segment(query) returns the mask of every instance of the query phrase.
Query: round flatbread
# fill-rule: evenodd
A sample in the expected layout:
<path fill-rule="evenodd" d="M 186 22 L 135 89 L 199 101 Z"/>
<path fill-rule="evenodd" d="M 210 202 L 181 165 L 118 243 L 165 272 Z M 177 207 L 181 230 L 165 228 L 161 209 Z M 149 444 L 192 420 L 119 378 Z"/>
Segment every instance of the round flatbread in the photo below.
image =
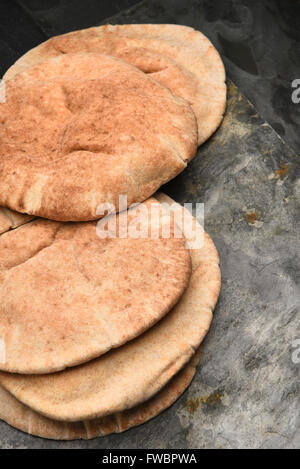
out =
<path fill-rule="evenodd" d="M 0 383 L 19 400 L 41 414 L 54 420 L 75 421 L 98 418 L 131 408 L 149 399 L 165 386 L 169 381 L 191 358 L 208 331 L 212 318 L 212 313 L 219 295 L 221 282 L 220 277 L 219 258 L 214 244 L 198 224 L 197 228 L 202 231 L 204 238 L 203 246 L 191 251 L 192 265 L 193 272 L 188 286 L 180 300 L 165 318 L 138 338 L 84 365 L 57 373 L 41 376 L 27 376 L 0 372 Z M 194 237 L 193 223 L 182 226 L 188 245 Z M 159 198 L 160 202 L 170 203 L 170 199 L 162 194 Z M 175 208 L 182 215 L 183 208 L 176 203 Z M 184 213 L 187 220 L 193 219 L 185 209 Z"/>
<path fill-rule="evenodd" d="M 185 367 L 176 375 L 172 379 L 164 388 L 153 397 L 146 402 L 126 411 L 111 415 L 102 418 L 77 422 L 63 422 L 47 418 L 36 412 L 16 399 L 13 395 L 0 386 L 0 418 L 10 425 L 29 434 L 49 439 L 63 440 L 86 439 L 90 439 L 107 435 L 113 433 L 118 433 L 123 432 L 135 426 L 140 425 L 155 417 L 160 413 L 170 406 L 180 397 L 190 384 L 195 374 L 197 365 L 200 358 L 200 351 L 199 349 Z"/>
<path fill-rule="evenodd" d="M 3 78 L 7 79 L 47 58 L 72 52 L 94 52 L 107 54 L 118 57 L 139 68 L 165 85 L 176 94 L 188 100 L 192 106 L 198 121 L 198 143 L 200 144 L 210 137 L 220 124 L 225 110 L 226 100 L 225 70 L 221 59 L 217 51 L 209 40 L 200 32 L 186 26 L 166 24 L 133 24 L 129 25 L 106 25 L 73 32 L 52 38 L 23 55 L 5 74 Z"/>
<path fill-rule="evenodd" d="M 134 210 L 116 216 L 117 231 L 126 214 L 128 215 L 125 236 L 101 238 L 95 222 L 83 223 L 62 223 L 39 219 L 0 236 L 0 369 L 20 373 L 48 373 L 91 360 L 139 335 L 158 321 L 177 303 L 188 283 L 191 271 L 190 255 L 185 246 L 185 239 L 174 237 L 174 226 L 169 216 L 160 212 L 155 219 L 150 218 L 151 211 L 161 206 L 155 199 L 149 199 Z M 155 230 L 157 236 L 135 238 L 131 231 L 136 222 L 144 223 L 147 230 Z M 146 209 L 147 218 L 142 222 L 138 212 Z M 169 230 L 169 238 L 163 238 L 164 229 Z"/>
<path fill-rule="evenodd" d="M 195 154 L 197 146 L 197 123 L 191 107 L 186 101 L 173 95 L 166 87 L 134 67 L 116 58 L 98 54 L 79 54 L 62 55 L 48 60 L 39 65 L 28 74 L 20 74 L 6 83 L 6 103 L 1 104 L 0 135 L 0 204 L 13 210 L 60 221 L 84 221 L 101 218 L 98 209 L 100 204 L 111 203 L 119 211 L 119 195 L 126 194 L 128 205 L 145 200 L 163 184 L 179 174 Z"/>
<path fill-rule="evenodd" d="M 21 214 L 3 207 L 0 207 L 0 234 L 2 234 L 11 229 L 14 229 L 32 220 L 34 218 L 33 217 L 25 214 Z"/>

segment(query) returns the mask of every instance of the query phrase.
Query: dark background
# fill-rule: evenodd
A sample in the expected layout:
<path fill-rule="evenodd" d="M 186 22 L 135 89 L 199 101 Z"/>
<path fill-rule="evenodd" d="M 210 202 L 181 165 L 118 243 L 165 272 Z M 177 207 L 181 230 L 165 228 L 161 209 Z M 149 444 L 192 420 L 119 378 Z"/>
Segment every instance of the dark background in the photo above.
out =
<path fill-rule="evenodd" d="M 21 55 L 49 37 L 66 32 L 99 24 L 121 10 L 138 7 L 144 2 L 143 13 L 147 10 L 147 16 L 150 22 L 165 22 L 184 24 L 197 27 L 210 38 L 223 57 L 228 75 L 276 131 L 297 153 L 300 146 L 300 104 L 294 104 L 291 99 L 291 83 L 296 78 L 300 78 L 300 0 L 173 0 L 169 1 L 153 0 L 138 2 L 131 0 L 119 0 L 115 1 L 105 0 L 0 0 L 0 75 Z"/>

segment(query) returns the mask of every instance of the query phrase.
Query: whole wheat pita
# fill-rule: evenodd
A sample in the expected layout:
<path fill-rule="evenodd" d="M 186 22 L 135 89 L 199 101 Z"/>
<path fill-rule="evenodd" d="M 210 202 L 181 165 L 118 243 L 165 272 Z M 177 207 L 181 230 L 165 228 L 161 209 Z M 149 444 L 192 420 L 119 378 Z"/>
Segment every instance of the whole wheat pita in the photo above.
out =
<path fill-rule="evenodd" d="M 117 349 L 111 351 L 97 359 L 76 368 L 70 368 L 62 372 L 46 375 L 27 376 L 0 372 L 0 384 L 22 402 L 46 417 L 63 421 L 76 421 L 96 418 L 124 411 L 148 400 L 167 384 L 172 377 L 189 361 L 208 331 L 212 318 L 212 313 L 220 292 L 220 278 L 219 259 L 215 246 L 207 234 L 204 233 L 204 245 L 197 250 L 191 250 L 193 272 L 188 287 L 176 305 L 165 318 L 139 337 Z M 195 233 L 183 230 L 188 244 Z M 170 198 L 160 195 L 159 202 L 170 203 Z M 182 213 L 183 208 L 177 204 L 177 210 Z M 192 218 L 185 209 L 185 217 Z"/>
<path fill-rule="evenodd" d="M 108 202 L 119 210 L 119 194 L 126 194 L 128 205 L 145 200 L 163 184 L 179 174 L 195 154 L 197 145 L 197 123 L 191 107 L 185 100 L 176 97 L 166 88 L 146 74 L 118 59 L 98 54 L 66 54 L 46 61 L 31 70 L 30 80 L 20 74 L 6 83 L 6 103 L 1 104 L 0 135 L 0 204 L 13 210 L 60 221 L 86 221 L 100 218 L 99 206 Z"/>
<path fill-rule="evenodd" d="M 108 25 L 76 31 L 52 38 L 26 53 L 5 73 L 4 78 L 8 79 L 42 61 L 49 57 L 72 52 L 95 52 L 109 54 L 123 59 L 147 73 L 166 86 L 179 96 L 188 100 L 192 106 L 198 121 L 198 143 L 200 144 L 210 137 L 220 124 L 225 110 L 226 98 L 225 71 L 222 61 L 217 51 L 209 40 L 200 32 L 186 26 L 167 24 L 131 24 L 129 25 Z"/>
<path fill-rule="evenodd" d="M 96 230 L 96 223 L 62 223 L 39 219 L 0 236 L 0 369 L 20 373 L 48 373 L 91 360 L 139 335 L 158 321 L 177 303 L 188 283 L 191 270 L 190 254 L 186 248 L 184 238 L 175 238 L 174 227 L 169 216 L 161 213 L 155 219 L 151 219 L 151 210 L 161 205 L 153 197 L 134 210 L 129 211 L 125 236 L 100 238 Z M 140 220 L 138 212 L 143 207 L 147 213 L 145 224 L 147 237 L 134 238 L 130 231 L 135 222 Z M 169 238 L 163 238 L 163 230 L 169 230 Z M 116 215 L 117 229 L 120 223 L 120 215 Z M 157 237 L 147 236 L 151 229 Z"/>
<path fill-rule="evenodd" d="M 195 374 L 197 365 L 200 358 L 200 349 L 177 375 L 176 374 L 165 387 L 149 400 L 129 410 L 97 419 L 77 422 L 63 422 L 50 419 L 41 415 L 19 401 L 10 393 L 0 386 L 0 418 L 10 425 L 29 434 L 49 439 L 63 440 L 86 439 L 90 439 L 107 435 L 113 433 L 118 433 L 123 432 L 135 426 L 140 425 L 155 417 L 175 402 L 182 394 L 190 384 Z"/>

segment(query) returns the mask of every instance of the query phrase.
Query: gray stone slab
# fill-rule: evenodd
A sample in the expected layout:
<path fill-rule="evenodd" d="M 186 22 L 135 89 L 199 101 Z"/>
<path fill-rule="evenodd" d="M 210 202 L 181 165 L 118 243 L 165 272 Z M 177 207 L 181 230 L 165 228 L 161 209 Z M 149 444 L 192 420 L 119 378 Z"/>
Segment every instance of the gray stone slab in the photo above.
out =
<path fill-rule="evenodd" d="M 197 376 L 187 394 L 174 408 L 184 432 L 187 446 L 194 448 L 247 448 L 300 447 L 300 394 L 299 377 L 300 365 L 292 362 L 293 341 L 300 338 L 299 318 L 300 308 L 300 282 L 299 205 L 300 199 L 299 158 L 260 117 L 235 86 L 229 83 L 229 95 L 227 113 L 223 124 L 212 139 L 199 150 L 198 156 L 184 173 L 168 185 L 168 193 L 180 201 L 201 201 L 205 203 L 205 227 L 215 242 L 220 254 L 223 283 L 221 297 L 214 316 L 213 326 L 205 342 L 204 351 Z"/>

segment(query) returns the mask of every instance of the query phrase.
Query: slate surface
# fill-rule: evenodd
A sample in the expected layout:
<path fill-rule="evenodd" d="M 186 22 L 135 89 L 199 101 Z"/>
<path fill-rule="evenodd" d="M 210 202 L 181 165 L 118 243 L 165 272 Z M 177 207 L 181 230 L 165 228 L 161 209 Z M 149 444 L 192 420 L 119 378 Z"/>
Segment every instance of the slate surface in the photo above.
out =
<path fill-rule="evenodd" d="M 48 37 L 61 34 L 74 29 L 82 29 L 87 27 L 100 21 L 104 18 L 110 17 L 121 10 L 127 9 L 138 2 L 135 0 L 119 0 L 115 1 L 107 0 L 63 0 L 17 0 L 17 3 L 29 14 L 30 14 L 43 31 Z"/>
<path fill-rule="evenodd" d="M 300 365 L 292 362 L 293 341 L 300 338 L 299 322 L 300 302 L 300 251 L 299 240 L 300 184 L 299 158 L 258 114 L 255 109 L 241 94 L 233 84 L 229 81 L 227 113 L 224 122 L 213 138 L 200 148 L 197 157 L 182 174 L 164 188 L 166 192 L 180 202 L 205 202 L 205 228 L 214 240 L 220 253 L 223 282 L 220 300 L 215 312 L 213 325 L 205 343 L 202 359 L 195 379 L 187 392 L 173 406 L 151 422 L 122 434 L 89 441 L 59 442 L 47 441 L 18 432 L 4 423 L 0 422 L 0 448 L 9 448 L 234 448 L 238 447 L 265 448 L 279 447 L 300 448 L 300 400 L 299 377 Z M 148 5 L 140 4 L 127 14 L 116 17 L 115 22 L 165 21 L 165 16 L 159 17 L 161 10 L 153 10 L 151 19 Z"/>

